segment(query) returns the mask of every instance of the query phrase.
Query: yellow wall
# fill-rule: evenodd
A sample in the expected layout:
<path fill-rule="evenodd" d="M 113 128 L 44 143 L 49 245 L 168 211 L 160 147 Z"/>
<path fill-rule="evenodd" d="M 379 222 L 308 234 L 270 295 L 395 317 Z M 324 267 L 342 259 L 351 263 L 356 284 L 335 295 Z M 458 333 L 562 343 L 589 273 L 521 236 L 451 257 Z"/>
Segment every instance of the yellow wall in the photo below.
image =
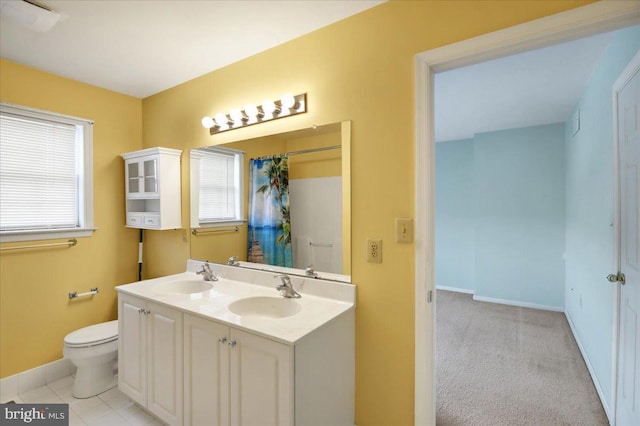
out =
<path fill-rule="evenodd" d="M 589 1 L 499 1 L 392 1 L 144 100 L 143 146 L 165 146 L 185 149 L 249 138 L 317 124 L 352 120 L 352 280 L 359 287 L 356 324 L 356 423 L 360 425 L 408 425 L 413 423 L 414 400 L 414 247 L 410 244 L 395 244 L 393 220 L 397 217 L 412 217 L 414 213 L 414 54 L 582 5 Z M 211 136 L 200 124 L 201 117 L 287 93 L 308 93 L 308 113 Z M 176 259 L 172 249 L 175 239 L 170 233 L 153 235 L 154 254 L 147 264 L 150 277 L 179 271 L 184 268 L 184 259 Z M 367 238 L 382 238 L 384 251 L 382 264 L 365 263 L 365 242 Z M 189 179 L 183 169 L 183 189 Z"/>
<path fill-rule="evenodd" d="M 352 214 L 352 279 L 358 287 L 356 338 L 356 423 L 361 426 L 413 424 L 414 397 L 414 246 L 394 243 L 394 218 L 414 216 L 414 54 L 586 4 L 592 1 L 480 0 L 476 1 L 392 1 L 265 52 L 143 100 L 140 119 L 140 101 L 3 62 L 0 71 L 1 100 L 95 119 L 95 151 L 96 224 L 101 228 L 92 238 L 82 239 L 77 247 L 60 251 L 29 252 L 0 255 L 2 377 L 59 358 L 64 334 L 71 329 L 115 317 L 115 295 L 109 291 L 113 285 L 135 280 L 137 231 L 124 229 L 123 172 L 119 153 L 144 147 L 161 146 L 188 149 L 270 134 L 317 124 L 351 120 Z M 309 113 L 211 136 L 200 124 L 200 117 L 265 99 L 287 93 L 308 93 Z M 151 277 L 183 271 L 189 254 L 190 234 L 181 230 L 146 232 L 145 275 Z M 365 239 L 383 238 L 383 264 L 370 264 L 365 262 Z M 72 289 L 82 291 L 96 285 L 103 291 L 92 301 L 69 305 L 65 294 Z M 189 227 L 188 155 L 182 155 L 183 227 Z"/>
<path fill-rule="evenodd" d="M 0 97 L 2 101 L 94 120 L 94 223 L 99 229 L 91 238 L 80 238 L 76 247 L 7 251 L 0 253 L 0 375 L 4 377 L 62 358 L 63 337 L 70 331 L 117 317 L 116 293 L 112 287 L 137 280 L 137 231 L 124 228 L 124 178 L 123 161 L 118 154 L 142 148 L 142 104 L 141 100 L 48 74 L 3 59 L 0 63 Z M 100 293 L 91 299 L 87 298 L 69 301 L 67 294 L 71 291 L 84 292 L 98 286 Z M 2 246 L 22 245 L 25 243 L 15 243 Z"/>

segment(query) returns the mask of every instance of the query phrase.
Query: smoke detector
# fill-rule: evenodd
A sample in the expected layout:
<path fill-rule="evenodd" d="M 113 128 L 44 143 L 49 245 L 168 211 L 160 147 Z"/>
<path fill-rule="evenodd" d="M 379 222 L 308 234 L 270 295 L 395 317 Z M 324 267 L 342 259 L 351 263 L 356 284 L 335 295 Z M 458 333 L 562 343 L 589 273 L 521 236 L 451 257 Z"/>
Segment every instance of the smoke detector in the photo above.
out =
<path fill-rule="evenodd" d="M 43 33 L 48 31 L 60 20 L 61 15 L 45 6 L 36 3 L 31 1 L 23 0 L 0 0 L 0 16 L 4 19 L 8 19 L 20 24 L 34 31 Z"/>

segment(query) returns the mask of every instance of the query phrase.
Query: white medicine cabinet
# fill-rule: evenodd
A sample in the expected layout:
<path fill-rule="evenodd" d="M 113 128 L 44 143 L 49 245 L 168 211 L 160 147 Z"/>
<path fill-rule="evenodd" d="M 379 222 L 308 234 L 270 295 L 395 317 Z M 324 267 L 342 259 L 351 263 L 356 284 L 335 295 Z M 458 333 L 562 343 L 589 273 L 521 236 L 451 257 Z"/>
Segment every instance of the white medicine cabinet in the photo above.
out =
<path fill-rule="evenodd" d="M 156 147 L 138 151 L 122 154 L 125 164 L 126 221 L 126 226 L 133 228 L 161 230 L 181 228 L 181 198 L 180 163 L 181 150 Z"/>

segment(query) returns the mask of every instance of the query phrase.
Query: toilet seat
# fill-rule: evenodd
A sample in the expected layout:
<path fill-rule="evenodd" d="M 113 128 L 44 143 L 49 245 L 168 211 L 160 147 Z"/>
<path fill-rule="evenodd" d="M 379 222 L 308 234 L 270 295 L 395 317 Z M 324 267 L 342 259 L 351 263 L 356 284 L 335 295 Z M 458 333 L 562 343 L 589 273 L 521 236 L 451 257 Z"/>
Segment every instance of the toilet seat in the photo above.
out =
<path fill-rule="evenodd" d="M 118 320 L 114 320 L 108 322 L 97 324 L 80 329 L 68 334 L 64 339 L 64 345 L 68 347 L 88 347 L 102 344 L 117 340 L 118 336 Z"/>

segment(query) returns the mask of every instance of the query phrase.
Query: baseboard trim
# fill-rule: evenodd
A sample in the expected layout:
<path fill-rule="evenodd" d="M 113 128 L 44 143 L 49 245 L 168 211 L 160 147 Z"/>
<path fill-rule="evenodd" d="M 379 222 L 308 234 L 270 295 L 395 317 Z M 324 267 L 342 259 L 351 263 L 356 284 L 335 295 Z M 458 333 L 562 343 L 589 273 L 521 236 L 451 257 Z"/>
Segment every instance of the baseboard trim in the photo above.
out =
<path fill-rule="evenodd" d="M 71 375 L 75 372 L 75 368 L 70 360 L 63 358 L 58 360 L 0 379 L 0 404 L 13 399 L 23 393 L 30 391 L 67 376 Z"/>
<path fill-rule="evenodd" d="M 477 301 L 493 303 L 501 304 L 520 307 L 536 309 L 558 312 L 564 312 L 564 307 L 547 305 L 538 304 L 511 300 L 494 298 L 482 296 L 474 295 L 473 300 Z"/>
<path fill-rule="evenodd" d="M 475 294 L 475 291 L 473 290 L 461 288 L 445 286 L 437 285 L 436 288 L 438 290 L 442 290 L 454 292 L 469 294 Z"/>
<path fill-rule="evenodd" d="M 565 310 L 564 313 L 573 335 L 593 382 L 610 424 L 612 424 L 612 418 L 609 406 L 606 400 L 601 386 L 594 371 L 586 352 L 577 333 L 576 329 L 570 315 L 568 311 Z"/>

